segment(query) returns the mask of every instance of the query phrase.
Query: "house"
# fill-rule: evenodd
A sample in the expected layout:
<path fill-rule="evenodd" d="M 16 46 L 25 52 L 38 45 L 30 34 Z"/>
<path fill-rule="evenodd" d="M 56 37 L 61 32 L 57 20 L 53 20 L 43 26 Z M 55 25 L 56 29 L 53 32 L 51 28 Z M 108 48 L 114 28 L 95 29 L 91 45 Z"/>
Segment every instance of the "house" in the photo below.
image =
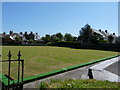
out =
<path fill-rule="evenodd" d="M 21 41 L 24 45 L 24 40 L 25 42 L 25 43 L 32 39 L 33 40 L 39 40 L 40 39 L 40 35 L 39 37 L 38 33 L 32 33 L 32 31 L 29 35 L 26 31 L 24 34 L 22 32 L 18 33 L 13 33 L 13 31 L 10 31 L 9 34 L 6 34 L 5 32 L 2 34 L 0 34 L 0 38 L 2 38 L 3 43 L 6 41 L 13 41 L 17 39 L 21 40 Z"/>
<path fill-rule="evenodd" d="M 120 45 L 120 36 L 118 36 L 117 39 L 117 43 L 119 43 Z"/>
<path fill-rule="evenodd" d="M 103 31 L 100 29 L 98 30 L 92 29 L 92 33 L 94 33 L 94 32 L 100 35 L 103 39 L 104 40 L 108 42 L 106 43 L 116 43 L 117 41 L 117 37 L 114 32 L 113 34 L 112 34 L 107 31 L 108 30 Z"/>
<path fill-rule="evenodd" d="M 0 45 L 2 45 L 2 34 L 0 32 Z"/>
<path fill-rule="evenodd" d="M 24 41 L 25 40 L 31 40 L 29 39 L 36 40 L 40 40 L 40 35 L 39 37 L 38 33 L 29 32 L 31 33 L 29 35 L 26 31 L 23 35 L 22 33 L 21 35 Z"/>
<path fill-rule="evenodd" d="M 38 33 L 34 33 L 34 40 L 40 40 L 40 35 L 39 37 Z"/>

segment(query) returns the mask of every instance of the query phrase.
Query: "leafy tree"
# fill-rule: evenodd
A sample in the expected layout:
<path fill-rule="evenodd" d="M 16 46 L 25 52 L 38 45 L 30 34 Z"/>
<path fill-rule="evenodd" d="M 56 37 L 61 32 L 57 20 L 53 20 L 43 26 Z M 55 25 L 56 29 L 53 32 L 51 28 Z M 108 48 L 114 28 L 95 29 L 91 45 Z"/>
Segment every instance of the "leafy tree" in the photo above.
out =
<path fill-rule="evenodd" d="M 33 41 L 35 40 L 31 39 L 27 42 L 31 44 L 35 42 Z"/>
<path fill-rule="evenodd" d="M 81 36 L 78 36 L 78 41 L 81 41 L 82 40 Z"/>
<path fill-rule="evenodd" d="M 59 42 L 60 40 L 60 38 L 55 35 L 52 35 L 50 40 L 52 41 L 50 42 Z"/>
<path fill-rule="evenodd" d="M 78 41 L 78 37 L 73 37 L 73 41 L 76 42 Z"/>
<path fill-rule="evenodd" d="M 45 37 L 43 37 L 41 38 L 42 42 L 46 44 L 47 43 L 51 41 L 51 36 L 48 34 L 46 34 Z"/>
<path fill-rule="evenodd" d="M 74 40 L 73 36 L 69 33 L 66 33 L 64 36 L 64 40 L 67 41 L 73 41 Z"/>
<path fill-rule="evenodd" d="M 22 41 L 20 37 L 18 36 L 16 36 L 14 41 L 15 42 L 13 43 L 18 45 L 22 43 Z"/>
<path fill-rule="evenodd" d="M 90 42 L 90 41 L 92 34 L 92 29 L 90 25 L 88 24 L 86 24 L 82 29 L 81 27 L 80 34 L 82 41 L 82 43 L 86 43 Z"/>
<path fill-rule="evenodd" d="M 90 41 L 92 42 L 90 43 L 97 44 L 99 43 L 99 40 L 101 40 L 101 35 L 100 35 L 95 32 L 91 34 L 93 35 L 92 36 Z"/>
<path fill-rule="evenodd" d="M 24 34 L 26 39 L 29 40 L 29 36 L 26 31 L 25 34 Z"/>
<path fill-rule="evenodd" d="M 20 37 L 16 36 L 15 39 L 15 41 L 21 41 Z"/>
<path fill-rule="evenodd" d="M 34 35 L 32 31 L 31 31 L 28 37 L 30 38 L 28 40 L 32 39 L 33 41 L 34 39 Z"/>
<path fill-rule="evenodd" d="M 114 39 L 113 36 L 109 35 L 111 36 L 108 36 L 108 41 L 111 45 Z"/>
<path fill-rule="evenodd" d="M 5 36 L 4 41 L 4 43 L 8 44 L 12 44 L 13 42 L 14 41 L 10 39 L 9 36 Z"/>
<path fill-rule="evenodd" d="M 59 39 L 59 41 L 62 41 L 63 39 L 63 35 L 60 33 L 56 33 L 56 35 L 55 33 L 56 37 L 60 38 Z"/>

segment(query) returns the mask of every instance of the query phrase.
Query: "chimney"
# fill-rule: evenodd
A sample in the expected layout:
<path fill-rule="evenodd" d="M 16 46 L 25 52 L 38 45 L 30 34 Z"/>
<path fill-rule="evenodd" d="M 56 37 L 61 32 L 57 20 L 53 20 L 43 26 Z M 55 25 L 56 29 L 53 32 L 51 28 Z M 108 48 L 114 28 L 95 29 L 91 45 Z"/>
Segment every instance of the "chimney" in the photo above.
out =
<path fill-rule="evenodd" d="M 104 31 L 107 33 L 107 30 Z"/>
<path fill-rule="evenodd" d="M 21 33 L 20 31 L 20 35 L 23 35 L 22 31 Z"/>
<path fill-rule="evenodd" d="M 3 32 L 3 35 L 7 34 L 5 33 L 7 32 Z"/>
<path fill-rule="evenodd" d="M 27 34 L 26 30 L 24 34 Z"/>
<path fill-rule="evenodd" d="M 101 29 L 98 30 L 101 32 Z"/>
<path fill-rule="evenodd" d="M 115 35 L 115 33 L 112 34 Z"/>
<path fill-rule="evenodd" d="M 32 30 L 30 33 L 31 34 L 33 34 Z"/>
<path fill-rule="evenodd" d="M 10 31 L 9 33 L 10 35 L 13 34 L 13 31 Z"/>

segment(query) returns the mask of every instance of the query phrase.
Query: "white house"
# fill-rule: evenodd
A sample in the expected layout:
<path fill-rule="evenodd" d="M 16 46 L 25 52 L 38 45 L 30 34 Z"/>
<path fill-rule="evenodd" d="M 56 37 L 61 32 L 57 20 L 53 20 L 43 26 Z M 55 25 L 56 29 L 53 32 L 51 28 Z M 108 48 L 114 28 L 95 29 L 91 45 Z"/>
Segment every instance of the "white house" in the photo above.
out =
<path fill-rule="evenodd" d="M 120 45 L 120 36 L 117 37 L 117 41 Z"/>
<path fill-rule="evenodd" d="M 27 36 L 24 36 L 26 35 L 21 32 L 19 33 L 13 33 L 13 31 L 9 31 L 11 32 L 8 34 L 7 35 L 6 33 L 0 34 L 0 38 L 3 38 L 4 40 L 7 39 L 15 40 L 16 37 L 19 37 L 22 41 L 23 45 L 24 43 L 28 43 L 27 42 L 29 38 L 26 38 L 31 36 L 31 35 L 26 33 Z M 33 39 L 34 40 L 39 40 L 40 39 L 40 35 L 39 37 L 38 33 L 34 33 L 33 35 L 32 33 Z M 24 41 L 25 41 L 26 42 L 24 42 Z"/>
<path fill-rule="evenodd" d="M 99 30 L 92 29 L 93 34 L 94 32 L 102 36 L 105 41 L 106 39 L 107 43 L 110 43 L 110 38 L 108 37 L 112 37 L 113 38 L 112 43 L 116 43 L 117 41 L 117 37 L 114 32 L 113 34 L 112 34 L 107 31 L 108 30 L 102 31 L 101 29 Z"/>
<path fill-rule="evenodd" d="M 34 40 L 40 40 L 40 35 L 39 37 L 38 33 L 34 33 Z"/>

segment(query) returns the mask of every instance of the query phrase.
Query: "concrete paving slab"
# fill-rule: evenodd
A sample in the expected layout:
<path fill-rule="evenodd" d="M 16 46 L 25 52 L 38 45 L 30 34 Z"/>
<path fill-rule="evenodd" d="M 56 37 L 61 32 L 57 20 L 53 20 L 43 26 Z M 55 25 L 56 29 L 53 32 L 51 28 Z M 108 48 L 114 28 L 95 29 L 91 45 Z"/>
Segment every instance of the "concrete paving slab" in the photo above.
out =
<path fill-rule="evenodd" d="M 115 74 L 119 76 L 120 76 L 120 59 L 118 62 L 114 63 L 106 68 L 104 69 Z"/>
<path fill-rule="evenodd" d="M 106 61 L 101 62 L 89 68 L 90 70 L 91 68 L 91 72 L 89 73 L 92 73 L 93 79 L 100 80 L 107 80 L 115 82 L 120 82 L 120 71 L 119 67 L 120 69 L 119 63 L 120 65 L 120 56 Z"/>

